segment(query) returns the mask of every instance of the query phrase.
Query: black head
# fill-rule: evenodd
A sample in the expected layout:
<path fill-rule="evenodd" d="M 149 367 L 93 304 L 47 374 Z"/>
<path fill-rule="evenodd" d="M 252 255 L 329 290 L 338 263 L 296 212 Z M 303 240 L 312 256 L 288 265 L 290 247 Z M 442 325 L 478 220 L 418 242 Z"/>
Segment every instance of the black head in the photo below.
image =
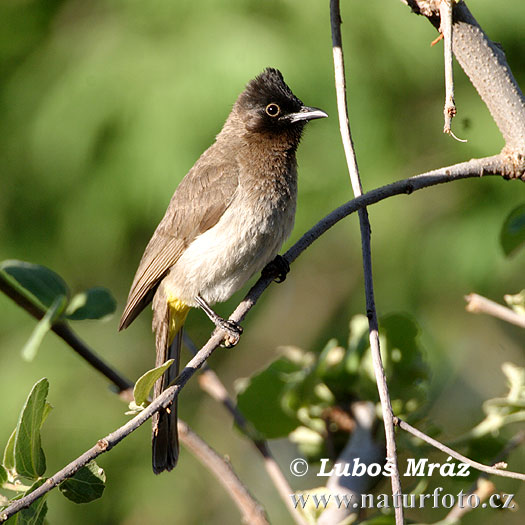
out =
<path fill-rule="evenodd" d="M 314 119 L 327 117 L 328 115 L 319 109 L 305 106 L 292 92 L 285 82 L 281 73 L 276 69 L 268 68 L 249 83 L 245 90 L 239 97 L 237 104 L 240 108 L 248 131 L 263 133 L 267 132 L 274 133 L 280 133 L 290 130 L 300 132 L 307 121 Z"/>

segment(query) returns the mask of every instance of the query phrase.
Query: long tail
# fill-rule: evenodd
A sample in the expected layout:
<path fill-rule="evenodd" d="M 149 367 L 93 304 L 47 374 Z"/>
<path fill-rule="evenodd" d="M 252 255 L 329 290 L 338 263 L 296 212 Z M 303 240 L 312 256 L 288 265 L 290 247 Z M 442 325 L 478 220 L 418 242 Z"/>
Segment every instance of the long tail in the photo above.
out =
<path fill-rule="evenodd" d="M 154 318 L 153 325 L 156 336 L 156 367 L 161 366 L 167 359 L 175 359 L 174 363 L 155 384 L 154 394 L 155 398 L 179 375 L 180 356 L 182 343 L 183 325 L 189 308 L 185 306 L 183 311 L 176 309 L 165 300 L 160 305 L 158 301 L 154 301 Z M 166 470 L 170 471 L 176 466 L 179 454 L 179 447 L 177 427 L 177 398 L 165 409 L 158 412 L 152 417 L 152 465 L 154 473 L 158 474 Z"/>

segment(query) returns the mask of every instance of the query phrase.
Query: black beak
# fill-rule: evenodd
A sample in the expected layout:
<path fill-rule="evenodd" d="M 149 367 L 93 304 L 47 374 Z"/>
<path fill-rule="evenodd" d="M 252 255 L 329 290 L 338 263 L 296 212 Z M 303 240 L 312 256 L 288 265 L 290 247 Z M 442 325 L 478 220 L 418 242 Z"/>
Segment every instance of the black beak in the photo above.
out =
<path fill-rule="evenodd" d="M 292 113 L 287 116 L 290 122 L 293 123 L 303 121 L 307 121 L 315 119 L 324 118 L 328 117 L 328 114 L 318 108 L 312 107 L 303 106 L 298 113 Z"/>

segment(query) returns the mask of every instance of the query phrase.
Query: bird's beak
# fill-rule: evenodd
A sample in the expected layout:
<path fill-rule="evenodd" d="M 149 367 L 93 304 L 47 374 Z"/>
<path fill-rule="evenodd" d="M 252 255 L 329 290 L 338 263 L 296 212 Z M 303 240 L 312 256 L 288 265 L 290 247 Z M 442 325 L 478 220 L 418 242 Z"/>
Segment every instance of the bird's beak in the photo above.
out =
<path fill-rule="evenodd" d="M 299 112 L 289 114 L 288 117 L 291 123 L 303 121 L 307 121 L 315 119 L 324 118 L 328 117 L 328 114 L 318 108 L 312 107 L 303 106 Z"/>

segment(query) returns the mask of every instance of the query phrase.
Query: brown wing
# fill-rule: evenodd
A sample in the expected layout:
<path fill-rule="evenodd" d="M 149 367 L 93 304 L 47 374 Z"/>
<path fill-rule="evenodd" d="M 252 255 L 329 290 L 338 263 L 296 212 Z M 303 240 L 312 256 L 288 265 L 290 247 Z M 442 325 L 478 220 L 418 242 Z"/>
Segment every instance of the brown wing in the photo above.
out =
<path fill-rule="evenodd" d="M 238 181 L 238 165 L 232 162 L 213 163 L 213 145 L 201 157 L 176 189 L 165 214 L 154 233 L 146 248 L 136 273 L 120 323 L 119 330 L 126 328 L 152 299 L 158 285 L 167 272 L 176 262 L 189 244 L 199 235 L 214 226 L 229 206 L 237 189 Z"/>

